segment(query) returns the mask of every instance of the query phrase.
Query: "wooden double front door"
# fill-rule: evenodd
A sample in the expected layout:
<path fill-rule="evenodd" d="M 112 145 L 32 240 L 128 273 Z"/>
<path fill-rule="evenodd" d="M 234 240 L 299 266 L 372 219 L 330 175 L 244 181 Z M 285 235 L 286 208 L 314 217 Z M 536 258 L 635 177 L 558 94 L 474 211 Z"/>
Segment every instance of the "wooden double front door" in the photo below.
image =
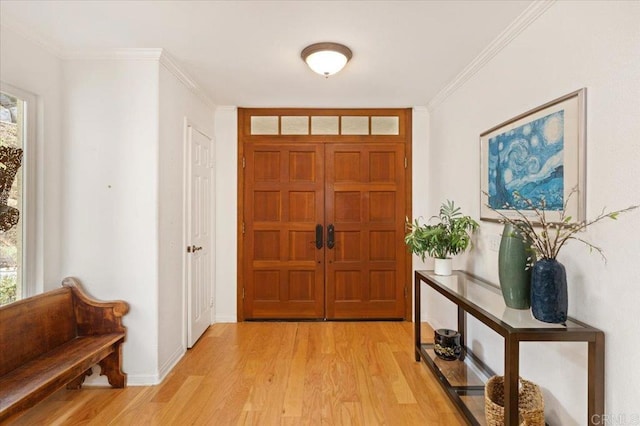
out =
<path fill-rule="evenodd" d="M 244 168 L 242 253 L 243 265 L 243 319 L 373 319 L 405 317 L 408 255 L 404 243 L 406 153 L 404 143 L 346 143 L 332 140 L 291 142 L 275 137 L 245 143 L 243 147 Z"/>

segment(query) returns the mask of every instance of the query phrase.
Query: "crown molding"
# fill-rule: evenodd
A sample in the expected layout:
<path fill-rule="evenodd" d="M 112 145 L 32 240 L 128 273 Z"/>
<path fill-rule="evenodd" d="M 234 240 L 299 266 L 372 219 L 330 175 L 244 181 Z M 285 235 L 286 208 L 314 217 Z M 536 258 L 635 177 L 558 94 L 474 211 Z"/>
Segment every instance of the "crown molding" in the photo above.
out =
<path fill-rule="evenodd" d="M 28 28 L 10 15 L 4 11 L 0 15 L 0 32 L 8 30 L 42 48 L 46 51 L 58 58 L 63 58 L 63 50 L 61 46 L 53 42 L 51 39 L 40 32 L 32 28 Z"/>
<path fill-rule="evenodd" d="M 157 61 L 176 77 L 183 84 L 204 102 L 210 109 L 215 109 L 216 105 L 197 83 L 194 79 L 187 74 L 179 65 L 177 61 L 173 58 L 162 48 L 95 48 L 65 49 L 40 32 L 32 28 L 28 28 L 10 15 L 4 12 L 0 16 L 0 31 L 10 31 L 42 48 L 59 59 L 64 60 L 118 60 L 141 61 Z"/>
<path fill-rule="evenodd" d="M 552 6 L 558 0 L 535 0 L 475 58 L 449 83 L 435 95 L 433 99 L 427 104 L 427 108 L 431 111 L 435 109 L 480 70 L 501 51 L 511 43 L 517 36 L 534 22 Z"/>
<path fill-rule="evenodd" d="M 77 49 L 65 49 L 62 54 L 62 59 L 69 60 L 126 60 L 149 61 L 159 61 L 163 53 L 163 49 L 157 48 L 81 48 Z"/>
<path fill-rule="evenodd" d="M 116 60 L 139 61 L 156 61 L 163 66 L 184 85 L 210 108 L 215 109 L 216 105 L 206 94 L 194 79 L 180 67 L 179 63 L 164 49 L 159 48 L 118 48 L 114 49 L 82 49 L 68 50 L 64 52 L 63 59 L 72 60 Z"/>
<path fill-rule="evenodd" d="M 181 82 L 206 104 L 210 109 L 215 110 L 216 105 L 213 101 L 205 92 L 199 84 L 179 66 L 178 62 L 164 49 L 160 49 L 161 53 L 158 61 Z"/>
<path fill-rule="evenodd" d="M 170 72 L 176 77 L 186 86 L 191 90 L 197 91 L 199 88 L 198 84 L 184 71 L 180 67 L 177 61 L 166 51 L 162 50 L 159 59 L 161 65 L 162 65 Z"/>

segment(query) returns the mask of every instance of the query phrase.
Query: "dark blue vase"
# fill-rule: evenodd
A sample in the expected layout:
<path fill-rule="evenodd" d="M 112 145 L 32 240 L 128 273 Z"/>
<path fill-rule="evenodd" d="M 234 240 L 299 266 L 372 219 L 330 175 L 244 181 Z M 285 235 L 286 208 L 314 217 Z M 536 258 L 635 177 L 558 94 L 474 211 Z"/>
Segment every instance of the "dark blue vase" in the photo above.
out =
<path fill-rule="evenodd" d="M 543 259 L 536 262 L 533 268 L 531 282 L 531 305 L 533 316 L 538 320 L 549 323 L 563 323 L 567 320 L 568 300 L 566 277 L 566 272 L 564 266 L 555 259 Z"/>

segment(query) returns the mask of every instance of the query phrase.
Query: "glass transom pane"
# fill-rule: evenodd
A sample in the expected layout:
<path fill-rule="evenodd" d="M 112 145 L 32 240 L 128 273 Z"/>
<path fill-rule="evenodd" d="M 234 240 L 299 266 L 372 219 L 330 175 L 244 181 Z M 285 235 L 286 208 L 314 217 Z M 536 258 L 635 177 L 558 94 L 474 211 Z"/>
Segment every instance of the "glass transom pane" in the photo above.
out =
<path fill-rule="evenodd" d="M 399 118 L 396 116 L 372 116 L 371 119 L 371 135 L 399 135 Z"/>
<path fill-rule="evenodd" d="M 342 116 L 342 124 L 341 135 L 369 135 L 369 117 L 365 116 Z"/>
<path fill-rule="evenodd" d="M 309 132 L 309 117 L 305 116 L 281 116 L 281 134 L 286 135 L 307 135 Z"/>
<path fill-rule="evenodd" d="M 278 124 L 278 116 L 251 116 L 251 135 L 276 135 L 279 133 Z"/>
<path fill-rule="evenodd" d="M 311 133 L 314 135 L 335 135 L 339 134 L 339 116 L 311 116 Z"/>

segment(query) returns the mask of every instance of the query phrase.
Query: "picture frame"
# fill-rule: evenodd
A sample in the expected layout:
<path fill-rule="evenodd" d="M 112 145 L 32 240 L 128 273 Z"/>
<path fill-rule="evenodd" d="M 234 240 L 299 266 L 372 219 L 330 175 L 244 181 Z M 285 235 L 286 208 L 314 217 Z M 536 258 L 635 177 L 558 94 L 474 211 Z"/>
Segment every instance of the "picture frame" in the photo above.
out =
<path fill-rule="evenodd" d="M 586 203 L 586 88 L 582 88 L 510 119 L 480 134 L 481 164 L 481 221 L 500 221 L 501 217 L 494 209 L 508 217 L 519 218 L 516 209 L 533 222 L 538 222 L 535 213 L 522 199 L 530 199 L 536 207 L 544 200 L 546 206 L 544 213 L 548 222 L 559 222 L 562 209 L 566 204 L 566 216 L 571 216 L 571 222 L 584 220 Z M 521 196 L 512 196 L 515 190 Z"/>

